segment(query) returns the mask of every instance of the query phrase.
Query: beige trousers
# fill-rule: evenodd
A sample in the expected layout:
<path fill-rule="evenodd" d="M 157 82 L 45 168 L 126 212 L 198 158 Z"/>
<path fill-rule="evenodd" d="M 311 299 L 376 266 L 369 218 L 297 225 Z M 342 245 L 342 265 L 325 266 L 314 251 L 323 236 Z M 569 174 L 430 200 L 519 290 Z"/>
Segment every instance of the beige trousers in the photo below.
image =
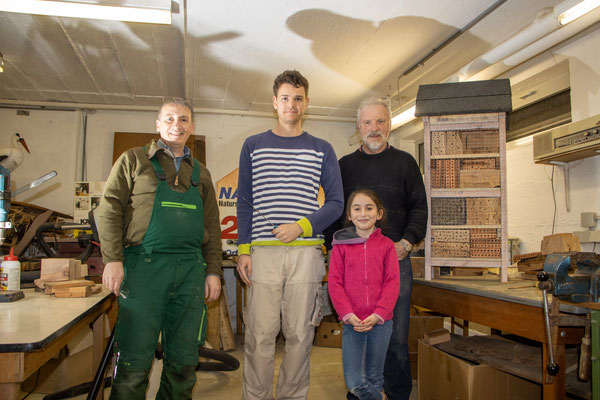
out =
<path fill-rule="evenodd" d="M 244 380 L 242 400 L 272 400 L 276 339 L 281 327 L 285 340 L 285 348 L 277 382 L 276 399 L 306 399 L 309 386 L 310 355 L 315 328 L 320 322 L 320 306 L 318 292 L 325 272 L 324 261 L 320 248 L 313 246 L 254 246 L 252 250 L 252 266 L 251 285 L 247 291 L 247 303 L 244 311 L 245 333 L 245 358 L 243 376 Z"/>

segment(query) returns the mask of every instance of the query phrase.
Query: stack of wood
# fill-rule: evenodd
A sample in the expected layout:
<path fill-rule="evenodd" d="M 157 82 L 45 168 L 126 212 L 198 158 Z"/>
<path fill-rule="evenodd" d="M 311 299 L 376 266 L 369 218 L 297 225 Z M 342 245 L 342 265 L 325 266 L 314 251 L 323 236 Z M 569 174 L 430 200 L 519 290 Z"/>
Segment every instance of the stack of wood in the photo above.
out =
<path fill-rule="evenodd" d="M 514 256 L 514 260 L 517 264 L 518 271 L 520 272 L 520 277 L 523 279 L 533 280 L 537 280 L 537 273 L 543 269 L 545 259 L 545 255 L 540 252 L 534 252 Z"/>
<path fill-rule="evenodd" d="M 43 289 L 45 294 L 54 295 L 57 297 L 87 297 L 102 290 L 102 286 L 91 281 L 83 279 L 87 274 L 87 264 L 82 264 L 80 260 L 65 258 L 48 258 L 41 260 L 41 267 L 40 278 L 33 281 L 39 289 Z"/>
<path fill-rule="evenodd" d="M 580 244 L 578 238 L 570 233 L 561 233 L 557 234 L 544 236 L 541 245 L 541 252 L 523 254 L 514 256 L 514 259 L 517 263 L 518 271 L 521 272 L 521 278 L 526 279 L 537 280 L 537 273 L 543 270 L 545 259 L 547 254 L 577 252 L 581 251 Z"/>

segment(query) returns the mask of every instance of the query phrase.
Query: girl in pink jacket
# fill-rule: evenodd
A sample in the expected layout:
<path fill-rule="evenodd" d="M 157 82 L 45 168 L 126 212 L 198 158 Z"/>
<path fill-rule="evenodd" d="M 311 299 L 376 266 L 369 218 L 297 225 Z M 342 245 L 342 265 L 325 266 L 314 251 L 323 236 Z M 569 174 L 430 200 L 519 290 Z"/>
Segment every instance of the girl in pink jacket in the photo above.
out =
<path fill-rule="evenodd" d="M 338 315 L 344 323 L 342 337 L 342 353 L 345 382 L 351 394 L 361 399 L 382 399 L 383 371 L 387 348 L 392 331 L 392 321 L 393 311 L 400 289 L 398 258 L 393 241 L 381 234 L 379 227 L 385 220 L 385 211 L 379 197 L 374 191 L 367 189 L 360 189 L 353 192 L 348 198 L 346 214 L 348 219 L 354 225 L 334 233 L 332 254 L 330 259 L 328 284 L 330 297 Z"/>

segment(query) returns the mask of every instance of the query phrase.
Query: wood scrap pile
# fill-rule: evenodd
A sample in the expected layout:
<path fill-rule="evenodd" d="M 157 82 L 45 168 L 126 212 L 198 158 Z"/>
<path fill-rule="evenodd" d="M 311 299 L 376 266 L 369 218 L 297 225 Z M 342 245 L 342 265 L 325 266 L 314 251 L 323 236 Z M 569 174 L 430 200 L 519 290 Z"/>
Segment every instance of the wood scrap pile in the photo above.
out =
<path fill-rule="evenodd" d="M 517 268 L 520 273 L 520 277 L 523 279 L 533 280 L 537 280 L 537 273 L 543 269 L 545 259 L 545 255 L 540 252 L 533 252 L 514 256 L 514 259 L 517 264 Z"/>
<path fill-rule="evenodd" d="M 520 272 L 523 279 L 537 280 L 537 273 L 543 270 L 546 255 L 557 253 L 570 253 L 582 251 L 580 245 L 578 238 L 570 233 L 561 233 L 557 234 L 544 236 L 541 242 L 541 251 L 537 252 L 518 255 L 514 256 L 514 259 L 517 264 L 518 271 Z"/>
<path fill-rule="evenodd" d="M 41 260 L 41 269 L 40 278 L 34 281 L 36 287 L 44 290 L 45 294 L 53 294 L 57 297 L 87 297 L 102 290 L 102 285 L 83 279 L 87 274 L 87 264 L 82 264 L 80 260 L 65 258 L 48 258 Z"/>

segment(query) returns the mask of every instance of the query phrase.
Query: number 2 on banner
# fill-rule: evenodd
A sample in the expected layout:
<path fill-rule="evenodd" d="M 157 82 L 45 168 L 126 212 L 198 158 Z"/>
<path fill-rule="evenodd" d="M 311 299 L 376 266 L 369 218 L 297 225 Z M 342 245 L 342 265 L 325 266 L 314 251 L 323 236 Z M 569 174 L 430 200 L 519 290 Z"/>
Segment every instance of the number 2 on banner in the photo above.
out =
<path fill-rule="evenodd" d="M 222 227 L 223 225 L 227 226 L 224 230 L 222 230 L 221 237 L 223 239 L 237 239 L 238 235 L 237 234 L 237 217 L 235 216 L 227 216 L 222 219 L 221 223 Z M 232 224 L 228 226 L 226 225 L 230 224 L 230 222 Z"/>

